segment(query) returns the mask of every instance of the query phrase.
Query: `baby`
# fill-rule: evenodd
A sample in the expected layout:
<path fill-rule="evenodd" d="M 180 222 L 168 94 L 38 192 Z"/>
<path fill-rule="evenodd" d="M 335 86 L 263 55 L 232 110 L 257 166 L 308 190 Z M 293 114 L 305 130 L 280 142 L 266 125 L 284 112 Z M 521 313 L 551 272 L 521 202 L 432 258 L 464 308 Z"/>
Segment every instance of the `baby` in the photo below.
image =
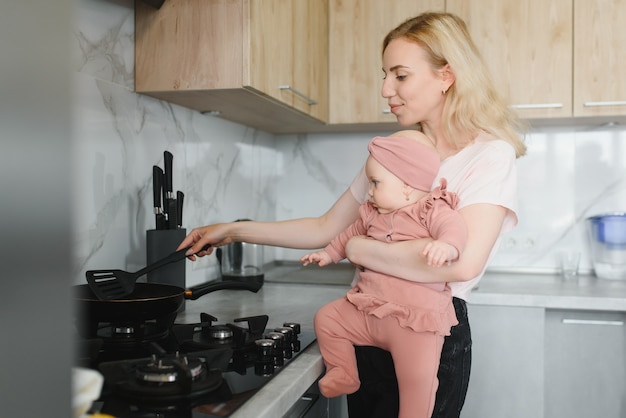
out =
<path fill-rule="evenodd" d="M 444 338 L 457 323 L 450 291 L 446 283 L 419 283 L 365 269 L 359 272 L 359 281 L 344 297 L 320 308 L 315 317 L 315 330 L 326 368 L 326 374 L 319 382 L 321 393 L 328 398 L 355 392 L 360 386 L 353 345 L 372 345 L 390 351 L 393 358 L 400 391 L 400 416 L 430 417 L 438 384 L 437 373 Z M 305 255 L 300 260 L 305 266 L 314 262 L 322 266 L 345 259 L 345 245 L 351 237 L 365 235 L 373 239 L 390 242 L 432 237 L 422 253 L 430 265 L 440 267 L 457 259 L 464 248 L 467 236 L 466 226 L 456 208 L 458 201 L 457 195 L 446 191 L 447 180 L 440 179 L 439 186 L 431 191 L 439 169 L 440 157 L 431 142 L 422 133 L 414 132 L 408 135 L 373 138 L 368 147 L 370 153 L 365 168 L 370 184 L 369 193 L 370 199 L 361 206 L 359 219 L 338 236 L 323 250 Z"/>

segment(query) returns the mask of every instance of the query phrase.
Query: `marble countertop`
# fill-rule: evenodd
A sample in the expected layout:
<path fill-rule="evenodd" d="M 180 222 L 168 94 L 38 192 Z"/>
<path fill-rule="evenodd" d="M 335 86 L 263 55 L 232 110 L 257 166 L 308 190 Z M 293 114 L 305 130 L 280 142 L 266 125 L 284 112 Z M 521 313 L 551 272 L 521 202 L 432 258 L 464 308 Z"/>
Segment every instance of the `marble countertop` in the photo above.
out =
<path fill-rule="evenodd" d="M 328 302 L 344 295 L 355 271 L 348 265 L 332 268 L 327 271 L 316 266 L 305 268 L 290 265 L 278 267 L 266 273 L 266 283 L 257 294 L 246 291 L 224 290 L 208 294 L 194 301 L 186 301 L 186 310 L 178 315 L 177 321 L 190 323 L 199 321 L 199 313 L 205 312 L 217 317 L 220 322 L 230 322 L 236 318 L 264 314 L 269 316 L 268 327 L 280 326 L 285 322 L 299 322 L 303 330 L 313 330 L 313 317 L 318 308 Z M 564 282 L 558 275 L 545 275 L 510 273 L 487 273 L 476 290 L 472 292 L 470 304 L 489 305 L 543 307 L 551 309 L 571 309 L 617 311 L 626 311 L 626 281 L 599 280 L 592 276 L 581 276 L 576 281 Z M 234 418 L 274 418 L 282 416 L 316 380 L 324 370 L 318 346 L 315 342 L 305 350 L 234 414 Z"/>
<path fill-rule="evenodd" d="M 478 288 L 472 291 L 469 302 L 471 304 L 512 306 L 541 307 L 551 309 L 567 309 L 613 311 L 626 311 L 626 280 L 613 280 L 599 279 L 594 276 L 581 276 L 572 280 L 565 281 L 558 275 L 521 274 L 517 273 L 488 273 L 482 278 Z"/>

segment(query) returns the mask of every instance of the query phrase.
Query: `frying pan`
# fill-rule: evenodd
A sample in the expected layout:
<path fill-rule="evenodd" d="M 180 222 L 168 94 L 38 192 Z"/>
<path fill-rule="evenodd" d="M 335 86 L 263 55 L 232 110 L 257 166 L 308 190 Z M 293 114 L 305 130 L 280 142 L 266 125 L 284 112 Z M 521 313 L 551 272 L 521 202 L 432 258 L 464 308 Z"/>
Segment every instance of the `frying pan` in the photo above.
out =
<path fill-rule="evenodd" d="M 146 320 L 176 313 L 185 299 L 195 300 L 204 295 L 218 290 L 229 289 L 249 290 L 256 293 L 261 288 L 262 284 L 251 282 L 223 281 L 213 281 L 184 289 L 177 286 L 152 283 L 137 283 L 134 291 L 129 295 L 123 298 L 110 300 L 102 300 L 98 299 L 87 284 L 74 286 L 74 297 L 79 311 L 83 317 L 82 319 L 91 322 L 104 322 Z"/>

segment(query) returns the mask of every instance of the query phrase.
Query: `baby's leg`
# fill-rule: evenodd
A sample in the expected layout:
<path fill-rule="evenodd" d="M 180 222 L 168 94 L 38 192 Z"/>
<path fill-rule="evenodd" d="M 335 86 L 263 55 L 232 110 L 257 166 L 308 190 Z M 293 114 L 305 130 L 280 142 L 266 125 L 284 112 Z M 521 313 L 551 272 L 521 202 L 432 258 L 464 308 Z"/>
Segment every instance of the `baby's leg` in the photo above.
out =
<path fill-rule="evenodd" d="M 360 386 L 354 349 L 354 345 L 372 345 L 365 323 L 365 315 L 344 298 L 332 302 L 320 308 L 316 314 L 314 324 L 317 338 L 326 368 L 326 374 L 319 382 L 319 387 L 322 394 L 329 398 L 356 392 Z"/>
<path fill-rule="evenodd" d="M 430 418 L 434 407 L 435 397 L 438 384 L 437 374 L 444 337 L 431 332 L 417 332 L 404 328 L 400 328 L 396 322 L 395 327 L 388 327 L 390 337 L 388 350 L 392 353 L 398 382 L 400 398 L 400 409 L 399 418 Z"/>

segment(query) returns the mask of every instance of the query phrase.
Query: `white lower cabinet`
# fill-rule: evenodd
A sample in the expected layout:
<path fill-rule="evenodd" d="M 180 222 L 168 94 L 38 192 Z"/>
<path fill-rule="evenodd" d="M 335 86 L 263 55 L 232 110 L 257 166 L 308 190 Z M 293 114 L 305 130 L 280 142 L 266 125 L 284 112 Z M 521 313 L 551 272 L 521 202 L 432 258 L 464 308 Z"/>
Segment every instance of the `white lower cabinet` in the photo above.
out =
<path fill-rule="evenodd" d="M 626 312 L 596 312 L 564 310 L 546 310 L 546 338 L 545 418 L 626 418 Z"/>
<path fill-rule="evenodd" d="M 469 305 L 469 315 L 473 341 L 473 361 L 467 398 L 461 418 L 626 418 L 626 312 L 613 312 L 551 309 L 507 306 Z"/>
<path fill-rule="evenodd" d="M 468 393 L 461 418 L 543 418 L 544 386 L 543 382 L 544 364 L 544 308 L 474 305 L 470 304 L 468 310 L 473 343 L 472 348 L 472 363 Z"/>

